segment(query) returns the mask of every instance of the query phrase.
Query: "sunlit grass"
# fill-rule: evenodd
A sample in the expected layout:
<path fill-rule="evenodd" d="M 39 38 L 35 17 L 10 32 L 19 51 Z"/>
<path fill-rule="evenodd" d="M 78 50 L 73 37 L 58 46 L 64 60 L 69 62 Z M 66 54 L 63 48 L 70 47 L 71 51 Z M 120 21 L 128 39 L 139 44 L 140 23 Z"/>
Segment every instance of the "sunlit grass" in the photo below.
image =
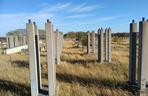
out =
<path fill-rule="evenodd" d="M 128 64 L 129 60 L 128 59 L 129 55 L 128 48 L 128 39 L 126 40 L 122 40 L 122 42 L 113 42 L 112 49 L 112 62 L 108 64 L 108 63 L 104 62 L 103 64 L 99 64 L 97 61 L 97 54 L 86 54 L 86 52 L 82 51 L 82 48 L 78 48 L 76 47 L 74 42 L 70 41 L 66 41 L 64 44 L 64 48 L 61 57 L 61 64 L 57 66 L 56 71 L 57 69 L 57 96 L 132 96 L 133 94 L 127 89 L 128 73 Z M 2 55 L 1 53 L 0 58 L 0 66 L 1 64 L 0 73 L 0 82 L 5 81 L 6 83 L 7 84 L 0 83 L 0 96 L 26 96 L 30 95 L 29 78 L 28 54 L 22 54 Z M 41 55 L 42 73 L 42 80 L 44 85 L 47 85 L 47 63 L 46 53 L 42 53 Z M 21 90 L 21 92 L 17 92 L 16 90 Z M 10 89 L 8 86 L 8 89 L 6 85 L 10 86 Z"/>

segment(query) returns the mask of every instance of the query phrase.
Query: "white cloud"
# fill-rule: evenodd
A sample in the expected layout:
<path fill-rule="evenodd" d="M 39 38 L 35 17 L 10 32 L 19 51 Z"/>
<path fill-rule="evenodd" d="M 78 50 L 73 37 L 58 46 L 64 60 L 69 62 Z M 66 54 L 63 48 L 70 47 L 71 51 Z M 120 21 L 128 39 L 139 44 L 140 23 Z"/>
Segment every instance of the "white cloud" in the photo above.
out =
<path fill-rule="evenodd" d="M 25 23 L 26 23 L 28 19 L 32 19 L 32 21 L 37 21 L 37 23 L 40 28 L 44 28 L 44 24 L 46 21 L 46 19 L 50 19 L 55 22 L 53 23 L 57 26 L 54 27 L 61 27 L 61 25 L 63 29 L 66 28 L 65 29 L 69 27 L 64 27 L 65 26 L 75 26 L 91 25 L 96 24 L 94 25 L 101 24 L 101 22 L 107 22 L 113 20 L 120 19 L 118 18 L 122 18 L 127 15 L 125 15 L 109 16 L 97 18 L 93 17 L 95 18 L 83 19 L 86 17 L 88 18 L 90 15 L 90 17 L 94 16 L 93 12 L 101 8 L 103 8 L 103 6 L 99 5 L 89 5 L 86 3 L 79 4 L 77 5 L 70 2 L 66 3 L 61 3 L 50 5 L 46 3 L 40 5 L 42 6 L 41 9 L 36 12 L 32 13 L 25 13 L 7 14 L 0 14 L 0 24 L 1 26 L 0 26 L 1 32 L 7 32 L 11 30 L 13 30 L 21 28 L 25 28 Z M 73 20 L 71 19 L 75 19 L 76 20 Z"/>
<path fill-rule="evenodd" d="M 59 3 L 54 5 L 50 5 L 45 3 L 43 5 L 42 3 L 43 9 L 42 8 L 39 12 L 44 13 L 51 12 L 55 12 L 53 13 L 63 10 L 65 10 L 71 6 L 71 3 L 65 3 L 63 4 Z"/>
<path fill-rule="evenodd" d="M 68 11 L 71 12 L 77 13 L 88 12 L 93 11 L 97 9 L 103 8 L 103 6 L 99 5 L 88 5 L 85 3 L 78 5 L 74 5 L 70 7 L 72 8 Z"/>
<path fill-rule="evenodd" d="M 95 25 L 93 24 L 98 25 L 100 23 L 105 22 L 109 22 L 110 21 L 119 19 L 130 15 L 117 15 L 115 16 L 109 16 L 103 17 L 92 19 L 90 19 L 86 21 L 76 21 L 68 23 L 56 24 L 58 26 L 74 26 L 87 25 Z"/>
<path fill-rule="evenodd" d="M 70 2 L 66 2 L 68 3 L 60 3 L 53 5 L 52 5 L 45 3 L 41 4 L 42 7 L 43 5 L 43 9 L 39 11 L 42 12 L 65 12 L 76 13 L 80 13 L 94 11 L 97 9 L 104 8 L 102 5 L 89 5 L 85 3 L 79 4 L 74 4 Z"/>

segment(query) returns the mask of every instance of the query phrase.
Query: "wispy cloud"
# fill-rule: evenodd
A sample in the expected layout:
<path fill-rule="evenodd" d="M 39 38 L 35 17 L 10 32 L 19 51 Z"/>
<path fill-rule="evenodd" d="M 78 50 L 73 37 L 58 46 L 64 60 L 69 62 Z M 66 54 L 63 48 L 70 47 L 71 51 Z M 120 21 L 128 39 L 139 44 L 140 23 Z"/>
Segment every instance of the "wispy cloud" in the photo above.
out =
<path fill-rule="evenodd" d="M 79 13 L 86 12 L 95 11 L 96 9 L 105 8 L 101 5 L 89 5 L 85 3 L 79 5 L 75 5 L 71 6 L 72 8 L 68 11 L 71 12 Z"/>
<path fill-rule="evenodd" d="M 70 2 L 66 2 L 68 3 L 60 3 L 53 5 L 52 5 L 45 3 L 40 5 L 43 6 L 43 9 L 39 11 L 42 12 L 59 12 L 60 11 L 74 13 L 80 13 L 94 11 L 97 9 L 104 8 L 102 5 L 89 5 L 86 3 L 78 4 L 74 4 Z"/>
<path fill-rule="evenodd" d="M 38 12 L 44 13 L 49 12 L 56 12 L 67 9 L 68 8 L 71 6 L 71 3 L 67 2 L 69 3 L 65 3 L 63 4 L 59 3 L 54 5 L 46 4 L 48 3 L 40 4 L 44 7 Z"/>
<path fill-rule="evenodd" d="M 70 26 L 74 26 L 87 25 L 95 25 L 93 24 L 98 25 L 100 23 L 105 22 L 109 22 L 113 20 L 115 20 L 126 17 L 126 16 L 130 16 L 128 15 L 116 15 L 114 16 L 107 16 L 93 19 L 90 19 L 86 21 L 80 21 L 68 23 L 58 24 L 56 25 L 61 26 L 68 26 L 66 25 Z"/>
<path fill-rule="evenodd" d="M 7 32 L 11 30 L 14 30 L 20 28 L 25 28 L 25 23 L 26 23 L 28 19 L 32 19 L 32 21 L 37 21 L 38 25 L 40 28 L 44 28 L 44 24 L 46 20 L 47 19 L 51 19 L 54 23 L 56 28 L 57 27 L 63 29 L 68 29 L 67 25 L 68 26 L 74 26 L 78 28 L 80 28 L 77 26 L 82 26 L 87 25 L 91 26 L 92 25 L 99 25 L 103 22 L 107 22 L 128 16 L 129 15 L 124 15 L 106 16 L 104 17 L 96 16 L 95 12 L 96 14 L 100 8 L 104 8 L 104 6 L 100 5 L 93 5 L 85 3 L 79 4 L 74 4 L 70 2 L 66 2 L 68 3 L 63 3 L 53 4 L 51 5 L 47 3 L 41 4 L 41 6 L 40 10 L 37 11 L 32 13 L 24 13 L 4 14 L 0 14 L 0 25 L 4 25 L 2 26 L 0 26 L 1 32 Z"/>

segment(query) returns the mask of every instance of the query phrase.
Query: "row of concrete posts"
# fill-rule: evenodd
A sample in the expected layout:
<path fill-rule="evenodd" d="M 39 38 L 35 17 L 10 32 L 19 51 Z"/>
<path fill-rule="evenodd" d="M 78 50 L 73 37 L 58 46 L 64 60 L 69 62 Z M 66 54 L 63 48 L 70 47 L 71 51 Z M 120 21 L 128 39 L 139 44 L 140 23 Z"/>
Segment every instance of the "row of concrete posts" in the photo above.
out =
<path fill-rule="evenodd" d="M 98 47 L 97 45 L 98 51 L 98 61 L 99 63 L 103 63 L 104 61 L 109 62 L 111 62 L 111 41 L 112 43 L 111 34 L 111 28 L 106 28 L 105 31 L 105 35 L 104 32 L 103 28 L 100 28 L 99 27 L 97 36 L 98 40 Z M 93 53 L 96 53 L 96 38 L 95 34 L 96 36 L 95 32 L 90 33 L 89 31 L 87 34 L 87 52 L 88 54 L 92 52 Z M 104 55 L 105 52 L 105 57 Z M 91 50 L 92 48 L 92 51 Z"/>
<path fill-rule="evenodd" d="M 33 24 L 30 19 L 29 21 L 26 25 L 27 32 L 28 36 L 28 40 L 29 56 L 30 73 L 31 87 L 31 96 L 56 96 L 56 68 L 55 64 L 60 64 L 60 56 L 62 51 L 63 41 L 63 34 L 57 31 L 56 29 L 56 32 L 53 31 L 53 25 L 51 21 L 47 20 L 47 23 L 45 23 L 46 40 L 47 50 L 47 56 L 48 74 L 48 88 L 42 86 L 41 71 L 40 58 L 39 41 L 39 35 L 38 28 L 35 22 Z"/>
<path fill-rule="evenodd" d="M 27 44 L 27 41 L 26 36 L 18 36 L 10 35 L 6 37 L 7 39 L 6 38 L 7 42 L 7 49 L 12 48 L 13 48 L 25 45 Z"/>
<path fill-rule="evenodd" d="M 139 23 L 139 33 L 137 30 L 137 23 L 135 23 L 134 19 L 131 24 L 130 22 L 130 50 L 129 54 L 130 52 L 129 63 L 129 84 L 134 90 L 137 89 L 138 89 L 140 94 L 139 96 L 148 96 L 148 23 L 147 19 L 146 22 L 144 17 Z M 137 46 L 138 48 L 138 61 L 137 58 Z M 138 47 L 137 45 L 138 43 Z M 139 62 L 136 62 L 137 61 Z"/>

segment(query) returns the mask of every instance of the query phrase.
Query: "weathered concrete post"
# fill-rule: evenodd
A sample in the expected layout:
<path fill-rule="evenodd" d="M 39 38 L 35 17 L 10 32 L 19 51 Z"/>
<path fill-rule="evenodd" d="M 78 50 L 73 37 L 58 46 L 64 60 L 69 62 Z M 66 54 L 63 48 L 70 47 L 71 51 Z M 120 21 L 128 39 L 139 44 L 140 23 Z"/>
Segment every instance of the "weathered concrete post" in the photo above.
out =
<path fill-rule="evenodd" d="M 47 19 L 47 23 L 45 25 L 46 36 L 47 50 L 47 55 L 48 69 L 48 86 L 49 90 L 48 88 L 49 92 L 49 96 L 55 96 L 56 95 L 55 91 L 56 87 L 56 74 L 55 69 L 56 71 L 55 66 L 55 62 L 54 58 L 55 60 L 54 47 L 54 43 L 53 38 L 54 40 L 53 36 L 54 38 L 53 27 L 52 23 L 48 20 Z"/>
<path fill-rule="evenodd" d="M 23 40 L 22 36 L 19 36 L 19 46 L 22 46 L 23 44 Z"/>
<path fill-rule="evenodd" d="M 15 36 L 15 47 L 18 47 L 19 45 L 18 36 Z"/>
<path fill-rule="evenodd" d="M 90 32 L 88 30 L 87 35 L 87 52 L 89 55 L 90 51 Z"/>
<path fill-rule="evenodd" d="M 22 38 L 23 40 L 22 45 L 26 45 L 26 37 L 24 35 Z"/>
<path fill-rule="evenodd" d="M 148 50 L 147 52 L 148 48 L 148 21 L 145 21 L 143 17 L 143 20 L 139 22 L 139 50 L 138 65 L 138 72 L 139 70 L 138 74 L 138 78 L 139 86 L 141 90 L 146 90 L 148 85 L 148 70 L 147 72 L 148 68 L 148 58 L 147 60 L 148 54 Z"/>
<path fill-rule="evenodd" d="M 6 39 L 7 45 L 7 49 L 11 48 L 10 47 L 10 39 L 8 35 Z"/>
<path fill-rule="evenodd" d="M 37 70 L 36 54 L 35 49 L 36 51 L 35 42 L 35 38 L 34 40 L 35 36 L 35 33 L 34 26 L 31 22 L 31 20 L 29 20 L 29 21 L 26 25 L 27 32 L 28 36 L 28 43 L 29 53 L 28 51 L 29 55 L 29 61 L 30 73 L 31 87 L 31 96 L 38 96 L 38 79 L 37 81 L 38 77 L 37 79 L 37 73 L 36 68 Z"/>
<path fill-rule="evenodd" d="M 40 57 L 40 52 L 39 39 L 39 33 L 38 28 L 35 22 L 33 22 L 34 26 L 35 36 L 34 40 L 35 38 L 35 43 L 36 51 L 35 49 L 36 53 L 36 58 L 37 62 L 36 60 L 37 66 L 37 74 L 38 76 L 37 75 L 38 81 L 38 89 L 40 94 L 40 89 L 42 89 L 42 83 L 41 74 L 41 70 Z M 23 41 L 25 45 L 26 40 L 24 39 Z M 25 38 L 24 36 L 23 38 Z"/>
<path fill-rule="evenodd" d="M 60 33 L 58 32 L 58 28 L 56 31 L 55 37 L 55 41 L 56 49 L 55 47 L 56 51 L 56 64 L 60 64 L 60 46 L 61 48 L 60 44 L 61 46 L 60 39 Z"/>
<path fill-rule="evenodd" d="M 23 36 L 20 36 L 20 44 L 22 47 L 23 43 Z"/>
<path fill-rule="evenodd" d="M 57 47 L 57 43 L 56 40 L 57 42 L 56 38 L 57 32 L 55 30 L 53 33 L 54 37 L 54 41 L 53 39 L 54 45 L 54 50 L 55 60 L 55 64 L 57 64 L 57 50 L 56 52 Z"/>
<path fill-rule="evenodd" d="M 104 43 L 103 41 L 104 39 L 103 32 L 103 28 L 99 29 L 98 30 L 98 61 L 99 63 L 103 63 L 103 58 L 104 60 L 103 56 L 104 46 L 103 47 Z"/>
<path fill-rule="evenodd" d="M 107 61 L 108 55 L 108 29 L 106 27 L 105 32 L 105 61 Z"/>
<path fill-rule="evenodd" d="M 15 43 L 14 36 L 9 36 L 10 44 L 10 48 L 14 48 L 15 47 Z"/>
<path fill-rule="evenodd" d="M 60 50 L 60 55 L 61 57 L 63 46 L 63 41 L 64 43 L 63 37 L 63 33 L 59 33 L 60 35 L 60 45 L 61 43 Z"/>
<path fill-rule="evenodd" d="M 92 43 L 91 42 L 92 45 L 92 53 L 95 53 L 95 32 L 93 31 L 91 35 L 91 37 L 92 41 L 91 39 Z"/>
<path fill-rule="evenodd" d="M 136 51 L 137 47 L 136 49 L 137 39 L 137 23 L 134 22 L 134 19 L 132 23 L 130 23 L 130 50 L 129 51 L 130 55 L 129 58 L 130 56 L 129 61 L 129 82 L 131 85 L 135 85 L 136 83 Z"/>
<path fill-rule="evenodd" d="M 112 42 L 111 35 L 112 31 L 111 33 L 111 29 L 110 27 L 107 31 L 108 37 L 108 41 L 106 42 L 108 42 L 107 55 L 107 62 L 111 62 L 111 46 Z"/>
<path fill-rule="evenodd" d="M 61 63 L 61 58 L 60 58 L 62 53 L 63 43 L 63 34 L 59 32 L 59 45 L 60 43 L 59 48 L 59 59 Z"/>

